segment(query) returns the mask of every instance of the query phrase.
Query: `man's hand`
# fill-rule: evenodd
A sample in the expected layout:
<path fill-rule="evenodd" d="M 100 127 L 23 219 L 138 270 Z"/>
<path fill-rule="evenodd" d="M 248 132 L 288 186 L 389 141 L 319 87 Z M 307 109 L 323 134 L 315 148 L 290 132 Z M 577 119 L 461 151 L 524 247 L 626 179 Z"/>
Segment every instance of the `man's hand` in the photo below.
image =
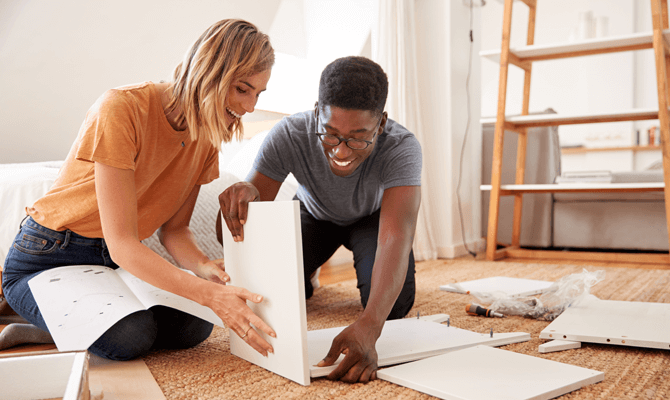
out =
<path fill-rule="evenodd" d="M 232 185 L 219 195 L 219 201 L 224 220 L 233 237 L 234 241 L 238 242 L 243 240 L 243 226 L 247 219 L 248 207 L 248 202 L 260 200 L 260 196 L 259 192 L 254 185 L 248 182 L 239 182 Z"/>
<path fill-rule="evenodd" d="M 217 283 L 226 285 L 225 284 L 230 281 L 229 275 L 225 272 L 224 261 L 223 259 L 218 259 L 214 260 L 207 260 L 205 263 L 199 262 L 196 268 L 193 272 L 198 276 L 204 279 Z"/>
<path fill-rule="evenodd" d="M 335 380 L 341 380 L 348 383 L 353 383 L 360 382 L 365 383 L 376 378 L 376 374 L 378 357 L 375 346 L 378 337 L 371 328 L 364 326 L 358 321 L 343 330 L 333 341 L 333 343 L 326 357 L 316 365 L 320 367 L 333 365 L 341 354 L 345 354 L 344 358 L 337 367 L 328 375 L 328 379 Z"/>

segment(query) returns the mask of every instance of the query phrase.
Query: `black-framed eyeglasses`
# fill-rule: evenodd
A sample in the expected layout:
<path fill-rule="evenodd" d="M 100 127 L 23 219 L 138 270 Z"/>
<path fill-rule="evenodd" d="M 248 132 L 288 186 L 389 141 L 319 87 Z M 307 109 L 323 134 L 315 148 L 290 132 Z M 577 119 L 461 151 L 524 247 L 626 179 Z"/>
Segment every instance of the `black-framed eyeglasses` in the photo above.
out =
<path fill-rule="evenodd" d="M 324 133 L 316 132 L 315 134 L 323 144 L 334 147 L 339 145 L 342 142 L 346 142 L 345 143 L 350 149 L 357 150 L 363 150 L 373 143 L 375 137 L 381 124 L 384 114 L 382 114 L 374 130 L 374 133 L 371 141 L 353 138 L 345 139 L 328 133 Z M 317 115 L 316 120 L 318 129 L 319 120 Z"/>

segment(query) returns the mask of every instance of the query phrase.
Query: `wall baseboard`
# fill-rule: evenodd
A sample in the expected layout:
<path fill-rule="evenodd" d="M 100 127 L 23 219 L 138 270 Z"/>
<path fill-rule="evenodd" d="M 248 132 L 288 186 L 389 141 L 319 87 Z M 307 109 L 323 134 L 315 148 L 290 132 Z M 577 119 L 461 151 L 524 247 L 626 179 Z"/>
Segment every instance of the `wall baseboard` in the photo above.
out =
<path fill-rule="evenodd" d="M 438 248 L 438 258 L 443 259 L 451 259 L 463 256 L 469 254 L 467 248 L 466 250 L 465 244 L 462 243 L 457 245 L 451 246 L 444 246 Z M 474 251 L 475 253 L 479 253 L 485 251 L 486 241 L 483 237 L 473 241 L 468 242 L 467 246 L 470 251 Z"/>

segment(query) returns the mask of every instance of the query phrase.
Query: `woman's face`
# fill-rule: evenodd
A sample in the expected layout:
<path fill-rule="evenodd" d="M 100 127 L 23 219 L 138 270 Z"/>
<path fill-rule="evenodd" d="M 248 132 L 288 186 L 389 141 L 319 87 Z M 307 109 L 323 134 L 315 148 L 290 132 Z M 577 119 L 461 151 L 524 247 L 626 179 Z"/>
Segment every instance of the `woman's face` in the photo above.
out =
<path fill-rule="evenodd" d="M 253 112 L 260 93 L 266 90 L 266 87 L 271 75 L 271 69 L 255 74 L 235 79 L 230 86 L 228 92 L 225 102 L 226 108 L 225 118 L 229 127 L 244 114 Z"/>

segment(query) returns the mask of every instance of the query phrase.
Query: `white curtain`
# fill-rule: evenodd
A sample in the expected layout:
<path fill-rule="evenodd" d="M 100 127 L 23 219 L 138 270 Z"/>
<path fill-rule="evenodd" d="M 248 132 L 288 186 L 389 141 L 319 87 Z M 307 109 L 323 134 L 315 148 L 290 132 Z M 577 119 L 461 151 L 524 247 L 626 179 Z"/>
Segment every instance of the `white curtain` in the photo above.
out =
<path fill-rule="evenodd" d="M 416 59 L 415 0 L 380 0 L 378 6 L 379 10 L 377 20 L 372 29 L 372 57 L 385 71 L 389 80 L 389 94 L 386 107 L 389 117 L 403 125 L 414 134 L 422 145 L 424 157 L 421 193 L 422 197 L 413 249 L 417 261 L 437 259 L 438 252 L 434 234 L 432 212 L 427 184 L 429 171 L 425 168 L 426 150 L 421 121 L 421 108 L 418 90 L 418 81 Z"/>

